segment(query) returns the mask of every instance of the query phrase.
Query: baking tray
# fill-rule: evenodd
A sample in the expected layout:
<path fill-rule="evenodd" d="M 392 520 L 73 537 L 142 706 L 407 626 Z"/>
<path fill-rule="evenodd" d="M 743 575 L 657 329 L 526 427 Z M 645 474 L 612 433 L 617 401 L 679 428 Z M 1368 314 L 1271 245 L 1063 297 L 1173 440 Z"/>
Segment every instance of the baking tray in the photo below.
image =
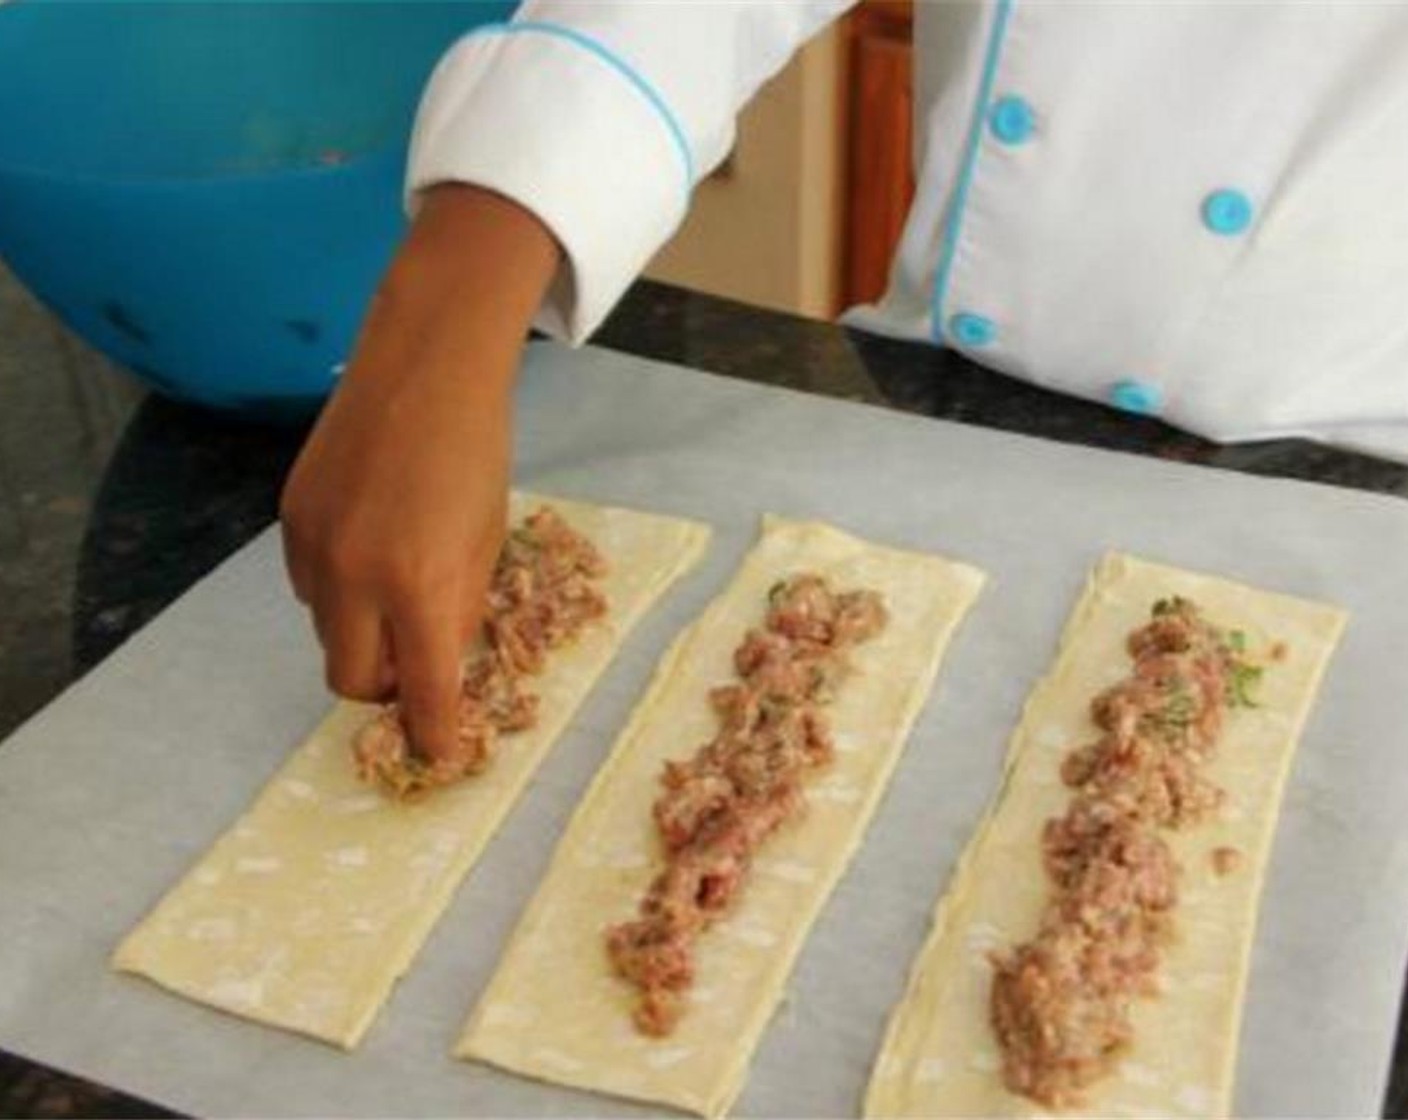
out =
<path fill-rule="evenodd" d="M 1408 946 L 1408 510 L 1402 500 L 1075 448 L 732 381 L 609 352 L 533 348 L 521 385 L 517 482 L 537 490 L 704 519 L 717 529 L 710 555 L 636 631 L 442 920 L 360 1049 L 350 1054 L 192 1004 L 106 966 L 113 945 L 233 819 L 328 706 L 318 650 L 305 617 L 288 592 L 273 531 L 243 549 L 0 746 L 0 1046 L 200 1115 L 638 1115 L 646 1110 L 452 1060 L 447 1053 L 544 867 L 565 820 L 669 640 L 727 581 L 767 511 L 825 519 L 880 542 L 940 552 L 985 568 L 992 581 L 959 635 L 867 841 L 813 932 L 736 1111 L 750 1116 L 855 1114 L 886 1015 L 900 993 L 936 898 L 995 787 L 1003 750 L 1027 692 L 1050 664 L 1061 627 L 1097 557 L 1112 548 L 1347 607 L 1352 617 L 1295 763 L 1258 930 L 1237 1081 L 1237 1111 L 1249 1115 L 1336 1116 L 1377 1112 L 1382 1096 Z"/>

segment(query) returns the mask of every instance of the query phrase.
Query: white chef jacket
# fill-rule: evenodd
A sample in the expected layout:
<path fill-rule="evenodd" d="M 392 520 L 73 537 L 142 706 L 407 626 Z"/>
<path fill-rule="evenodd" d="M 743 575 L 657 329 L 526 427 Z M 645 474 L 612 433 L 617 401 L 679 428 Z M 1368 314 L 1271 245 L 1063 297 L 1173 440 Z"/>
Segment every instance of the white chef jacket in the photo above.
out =
<path fill-rule="evenodd" d="M 915 25 L 917 193 L 882 302 L 848 312 L 848 321 L 876 331 L 948 344 L 997 369 L 1067 393 L 1158 416 L 1221 441 L 1299 435 L 1408 459 L 1408 4 L 1338 0 L 1182 2 L 1175 0 L 918 0 Z M 541 218 L 565 248 L 565 265 L 537 319 L 542 330 L 576 343 L 586 339 L 685 216 L 692 187 L 727 155 L 738 111 L 808 38 L 851 5 L 843 0 L 527 0 L 511 23 L 480 30 L 459 41 L 439 63 L 423 98 L 412 141 L 407 196 L 440 181 L 474 182 L 511 197 Z"/>

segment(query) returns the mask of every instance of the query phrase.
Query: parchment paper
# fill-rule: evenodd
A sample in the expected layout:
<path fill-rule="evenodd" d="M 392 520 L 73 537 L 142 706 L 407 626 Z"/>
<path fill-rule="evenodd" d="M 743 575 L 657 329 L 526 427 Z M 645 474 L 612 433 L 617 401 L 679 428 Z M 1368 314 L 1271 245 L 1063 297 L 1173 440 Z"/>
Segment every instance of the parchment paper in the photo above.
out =
<path fill-rule="evenodd" d="M 316 645 L 286 586 L 273 533 L 244 549 L 0 747 L 0 1045 L 190 1112 L 207 1115 L 641 1115 L 626 1103 L 550 1088 L 448 1057 L 449 1048 L 545 864 L 559 830 L 671 636 L 719 590 L 755 534 L 762 511 L 826 519 L 878 541 L 941 552 L 984 568 L 993 580 L 960 634 L 864 848 L 815 929 L 785 1005 L 766 1036 L 738 1111 L 750 1115 L 854 1115 L 888 1010 L 899 995 L 937 894 L 993 791 L 1004 746 L 1028 690 L 1050 663 L 1060 628 L 1097 557 L 1109 547 L 1346 606 L 1353 617 L 1299 754 L 1284 812 L 1257 942 L 1237 1085 L 1242 1114 L 1322 1116 L 1376 1113 L 1380 1105 L 1408 942 L 1408 502 L 1304 484 L 1270 481 L 1067 447 L 734 382 L 599 351 L 570 352 L 544 345 L 531 356 L 521 395 L 518 483 L 538 490 L 702 518 L 718 530 L 708 559 L 642 624 L 464 887 L 360 1050 L 350 1055 L 186 1002 L 106 965 L 115 943 L 232 819 L 327 707 Z"/>

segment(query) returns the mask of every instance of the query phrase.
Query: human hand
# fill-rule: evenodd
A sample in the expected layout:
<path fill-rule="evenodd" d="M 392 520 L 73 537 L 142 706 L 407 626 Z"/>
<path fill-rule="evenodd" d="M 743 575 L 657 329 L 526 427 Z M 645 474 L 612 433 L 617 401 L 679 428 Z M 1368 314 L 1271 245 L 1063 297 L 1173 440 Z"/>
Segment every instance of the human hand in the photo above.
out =
<path fill-rule="evenodd" d="M 450 758 L 456 749 L 461 653 L 482 622 L 486 591 L 505 531 L 512 439 L 512 388 L 527 327 L 559 262 L 559 248 L 541 222 L 514 203 L 478 188 L 449 184 L 426 191 L 420 213 L 373 301 L 345 375 L 293 466 L 281 499 L 285 559 L 296 595 L 310 608 L 324 651 L 328 684 L 342 696 L 364 700 L 399 699 L 415 751 L 431 761 Z"/>

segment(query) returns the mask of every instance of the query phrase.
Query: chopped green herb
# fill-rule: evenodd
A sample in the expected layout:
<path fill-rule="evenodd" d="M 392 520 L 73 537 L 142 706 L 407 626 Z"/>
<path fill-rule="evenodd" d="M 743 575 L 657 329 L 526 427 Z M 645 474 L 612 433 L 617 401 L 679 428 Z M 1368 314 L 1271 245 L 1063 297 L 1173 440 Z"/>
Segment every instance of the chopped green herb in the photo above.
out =
<path fill-rule="evenodd" d="M 1172 699 L 1165 709 L 1166 716 L 1172 722 L 1185 725 L 1191 721 L 1195 714 L 1195 704 L 1193 698 L 1185 693 L 1181 693 Z"/>
<path fill-rule="evenodd" d="M 1168 732 L 1174 732 L 1186 729 L 1197 715 L 1197 707 L 1194 697 L 1180 686 L 1163 706 L 1145 714 L 1144 719 L 1155 729 Z"/>
<path fill-rule="evenodd" d="M 1263 675 L 1263 667 L 1235 661 L 1231 668 L 1231 675 L 1228 686 L 1228 703 L 1234 707 L 1259 707 L 1258 703 L 1251 694 L 1253 689 L 1258 685 Z"/>
<path fill-rule="evenodd" d="M 1244 631 L 1238 629 L 1228 632 L 1227 637 L 1227 644 L 1232 650 L 1240 653 L 1245 651 L 1247 643 L 1247 638 Z"/>
<path fill-rule="evenodd" d="M 1180 596 L 1175 595 L 1157 600 L 1152 609 L 1152 617 L 1157 618 L 1181 612 L 1196 614 L 1196 609 L 1190 601 Z"/>

